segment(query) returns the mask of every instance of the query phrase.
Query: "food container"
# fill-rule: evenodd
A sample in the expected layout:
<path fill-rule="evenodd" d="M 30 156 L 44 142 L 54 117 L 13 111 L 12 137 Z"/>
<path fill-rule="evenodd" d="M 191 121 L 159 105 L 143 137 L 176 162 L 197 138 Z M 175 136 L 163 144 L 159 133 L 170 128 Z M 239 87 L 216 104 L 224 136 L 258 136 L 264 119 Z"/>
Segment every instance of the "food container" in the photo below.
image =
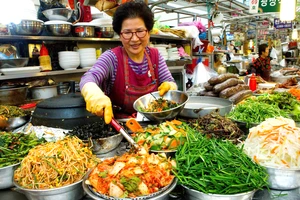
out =
<path fill-rule="evenodd" d="M 9 188 L 13 186 L 13 178 L 14 170 L 18 167 L 19 163 L 15 164 L 1 168 L 0 169 L 0 189 L 4 189 Z"/>
<path fill-rule="evenodd" d="M 13 183 L 16 187 L 18 191 L 22 193 L 26 196 L 28 200 L 77 200 L 81 199 L 84 195 L 84 192 L 82 186 L 82 180 L 81 180 L 77 182 L 69 185 L 57 188 L 49 189 L 29 189 L 22 187 L 19 185 L 14 181 Z"/>
<path fill-rule="evenodd" d="M 119 200 L 141 200 L 145 199 L 158 200 L 168 200 L 169 198 L 169 193 L 175 188 L 177 183 L 177 179 L 175 177 L 173 181 L 166 190 L 159 194 L 158 195 L 146 198 L 138 198 L 140 197 L 134 198 L 117 198 Z M 103 198 L 101 197 L 90 188 L 85 182 L 88 178 L 88 177 L 92 170 L 90 170 L 85 176 L 82 183 L 83 188 L 86 193 L 92 198 L 96 200 L 103 200 Z M 114 198 L 109 198 L 110 199 L 116 199 Z M 105 199 L 109 199 L 107 198 L 105 198 Z"/>
<path fill-rule="evenodd" d="M 70 22 L 58 21 L 49 21 L 45 22 L 46 29 L 49 34 L 49 35 L 58 36 L 66 36 L 70 34 L 71 32 L 72 24 Z"/>
<path fill-rule="evenodd" d="M 163 97 L 165 99 L 174 101 L 180 105 L 176 107 L 171 109 L 159 112 L 144 112 L 139 109 L 148 107 L 149 103 L 150 103 L 155 100 L 154 97 L 157 99 L 161 97 L 158 92 L 152 92 L 151 94 L 147 94 L 139 98 L 134 102 L 133 106 L 136 111 L 139 112 L 145 117 L 152 121 L 162 121 L 175 118 L 182 110 L 187 102 L 188 102 L 189 96 L 184 92 L 176 90 L 171 90 L 166 93 Z"/>
<path fill-rule="evenodd" d="M 82 23 L 80 22 L 73 25 L 73 30 L 74 30 L 73 32 L 75 36 L 80 37 L 94 37 L 95 35 L 95 26 L 91 25 L 88 23 Z"/>
<path fill-rule="evenodd" d="M 183 186 L 185 193 L 185 200 L 251 200 L 253 197 L 256 190 L 251 191 L 243 193 L 227 195 L 215 194 L 206 194 L 202 192 L 192 189 L 188 188 L 187 186 Z"/>
<path fill-rule="evenodd" d="M 35 87 L 31 88 L 32 98 L 35 99 L 45 99 L 50 98 L 56 96 L 57 96 L 57 85 L 50 85 L 52 86 L 47 86 Z"/>
<path fill-rule="evenodd" d="M 14 35 L 32 35 L 30 36 L 36 35 L 40 35 L 43 29 L 43 24 L 45 23 L 41 20 L 21 20 L 21 22 L 17 24 L 11 23 L 9 26 L 10 30 L 11 28 L 11 33 Z"/>
<path fill-rule="evenodd" d="M 104 154 L 109 152 L 117 148 L 121 142 L 123 138 L 123 135 L 120 133 L 117 134 L 109 137 L 103 138 L 93 139 L 89 139 L 89 145 L 92 150 L 94 154 Z"/>
<path fill-rule="evenodd" d="M 10 105 L 14 106 L 23 104 L 25 102 L 27 95 L 28 86 L 1 86 L 0 89 L 0 105 Z"/>
<path fill-rule="evenodd" d="M 102 27 L 96 27 L 95 30 L 96 34 L 100 36 L 98 37 L 105 38 L 113 38 L 114 36 L 114 31 L 112 26 L 104 26 Z M 99 33 L 99 34 L 96 33 L 100 32 Z"/>
<path fill-rule="evenodd" d="M 47 19 L 52 20 L 56 20 L 67 21 L 71 18 L 73 11 L 73 10 L 65 8 L 51 8 L 53 9 L 49 9 L 42 11 L 42 12 L 45 16 Z"/>
<path fill-rule="evenodd" d="M 195 96 L 191 96 L 180 113 L 180 117 L 181 116 L 189 118 L 196 118 L 196 119 L 200 117 L 211 113 L 217 111 L 222 116 L 224 116 L 231 111 L 233 105 L 232 102 L 226 99 L 222 98 L 215 97 Z"/>
<path fill-rule="evenodd" d="M 0 59 L 0 66 L 1 70 L 3 68 L 7 68 L 22 67 L 26 66 L 28 64 L 29 58 L 15 58 L 11 59 Z"/>
<path fill-rule="evenodd" d="M 15 117 L 6 119 L 0 118 L 0 130 L 10 131 L 15 129 L 19 127 L 20 127 L 28 122 L 29 122 L 30 118 L 30 114 L 27 115 L 19 117 Z"/>
<path fill-rule="evenodd" d="M 266 167 L 266 168 L 269 175 L 268 183 L 269 181 L 269 186 L 271 189 L 282 190 L 289 190 L 293 189 L 298 188 L 300 187 L 300 168 L 298 169 L 281 169 L 269 167 Z"/>

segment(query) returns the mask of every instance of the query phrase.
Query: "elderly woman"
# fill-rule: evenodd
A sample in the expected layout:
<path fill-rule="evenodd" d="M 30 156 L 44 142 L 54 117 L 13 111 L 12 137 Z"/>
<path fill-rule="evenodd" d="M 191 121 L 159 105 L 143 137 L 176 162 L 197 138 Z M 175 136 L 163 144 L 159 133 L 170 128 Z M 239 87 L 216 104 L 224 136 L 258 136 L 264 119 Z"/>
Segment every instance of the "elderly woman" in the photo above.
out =
<path fill-rule="evenodd" d="M 87 110 L 99 116 L 104 116 L 105 123 L 110 123 L 113 116 L 112 104 L 121 108 L 121 112 L 130 115 L 136 111 L 133 108 L 133 104 L 136 99 L 145 94 L 158 90 L 162 97 L 168 90 L 176 90 L 177 86 L 163 58 L 155 48 L 151 48 L 147 46 L 150 38 L 150 33 L 154 24 L 154 16 L 149 7 L 144 2 L 136 1 L 130 1 L 119 6 L 116 11 L 113 17 L 113 29 L 120 37 L 122 45 L 105 52 L 100 56 L 94 66 L 82 76 L 80 83 L 81 92 L 86 102 L 86 106 Z"/>

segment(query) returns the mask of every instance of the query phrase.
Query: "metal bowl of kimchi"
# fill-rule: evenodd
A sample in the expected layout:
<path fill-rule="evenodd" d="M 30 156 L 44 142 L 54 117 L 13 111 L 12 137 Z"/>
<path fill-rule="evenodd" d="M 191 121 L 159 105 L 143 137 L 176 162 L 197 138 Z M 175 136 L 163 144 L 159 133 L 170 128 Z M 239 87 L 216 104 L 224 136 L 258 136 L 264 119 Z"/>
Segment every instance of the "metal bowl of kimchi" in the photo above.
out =
<path fill-rule="evenodd" d="M 152 199 L 163 200 L 168 199 L 168 194 L 173 190 L 177 183 L 177 179 L 171 173 L 172 163 L 169 159 L 161 157 L 155 154 L 145 154 L 141 155 L 140 153 L 126 153 L 121 156 L 112 158 L 105 159 L 87 173 L 84 178 L 82 183 L 84 191 L 91 197 L 94 199 L 106 199 L 111 200 L 115 199 L 122 200 L 137 200 Z"/>
<path fill-rule="evenodd" d="M 172 91 L 168 91 L 162 98 L 159 94 L 159 92 L 153 92 L 145 95 L 139 98 L 134 102 L 133 106 L 136 111 L 141 113 L 141 114 L 147 118 L 152 121 L 162 121 L 175 118 L 183 109 L 189 98 L 188 94 L 184 92 L 176 90 L 170 90 Z M 152 105 L 161 100 L 163 100 L 170 103 L 170 102 L 174 103 L 175 107 L 170 107 L 168 108 L 163 105 L 159 103 L 158 108 L 159 109 L 155 108 L 153 109 L 149 107 L 155 107 Z"/>

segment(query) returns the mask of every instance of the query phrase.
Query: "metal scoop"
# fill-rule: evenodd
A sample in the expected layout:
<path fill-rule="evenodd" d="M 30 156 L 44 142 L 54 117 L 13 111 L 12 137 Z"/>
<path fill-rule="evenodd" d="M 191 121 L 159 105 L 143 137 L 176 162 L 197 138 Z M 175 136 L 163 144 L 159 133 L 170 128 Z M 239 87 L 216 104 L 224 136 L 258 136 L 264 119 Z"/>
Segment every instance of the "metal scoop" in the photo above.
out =
<path fill-rule="evenodd" d="M 134 148 L 139 150 L 140 148 L 140 147 L 132 138 L 124 128 L 113 118 L 110 124 L 119 132 L 120 132 L 131 145 L 135 147 Z"/>

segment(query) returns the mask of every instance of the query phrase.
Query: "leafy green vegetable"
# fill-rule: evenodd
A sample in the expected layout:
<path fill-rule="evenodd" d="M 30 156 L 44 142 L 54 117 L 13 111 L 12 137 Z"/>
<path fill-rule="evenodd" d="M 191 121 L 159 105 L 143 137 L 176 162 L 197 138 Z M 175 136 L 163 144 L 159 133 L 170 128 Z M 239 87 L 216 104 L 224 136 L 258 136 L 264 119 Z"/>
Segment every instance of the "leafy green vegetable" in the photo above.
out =
<path fill-rule="evenodd" d="M 295 104 L 294 107 L 294 108 L 291 113 L 292 114 L 292 118 L 296 121 L 300 121 L 300 105 L 299 104 Z"/>
<path fill-rule="evenodd" d="M 282 110 L 275 104 L 272 105 L 265 102 L 258 101 L 255 99 L 247 99 L 244 104 L 239 104 L 232 110 L 228 113 L 227 117 L 234 120 L 244 122 L 248 124 L 256 124 L 265 121 L 265 119 L 270 118 L 281 116 L 288 118 L 290 118 L 289 116 L 289 112 Z"/>
<path fill-rule="evenodd" d="M 127 190 L 130 192 L 133 192 L 138 190 L 138 186 L 141 181 L 140 178 L 139 178 L 135 176 L 129 178 L 125 177 L 121 177 L 120 180 L 120 182 L 125 188 Z"/>
<path fill-rule="evenodd" d="M 265 168 L 255 163 L 244 153 L 242 148 L 236 146 L 229 141 L 222 141 L 214 138 L 210 139 L 197 134 L 197 139 L 188 141 L 178 148 L 175 156 L 176 162 L 176 167 L 173 172 L 178 179 L 179 183 L 188 187 L 205 193 L 222 194 L 235 194 L 261 189 L 268 186 L 268 174 Z"/>
<path fill-rule="evenodd" d="M 28 154 L 29 150 L 35 146 L 44 142 L 44 139 L 38 139 L 33 133 L 31 134 L 16 133 L 4 132 L 0 132 L 0 168 L 21 162 L 22 159 Z"/>

